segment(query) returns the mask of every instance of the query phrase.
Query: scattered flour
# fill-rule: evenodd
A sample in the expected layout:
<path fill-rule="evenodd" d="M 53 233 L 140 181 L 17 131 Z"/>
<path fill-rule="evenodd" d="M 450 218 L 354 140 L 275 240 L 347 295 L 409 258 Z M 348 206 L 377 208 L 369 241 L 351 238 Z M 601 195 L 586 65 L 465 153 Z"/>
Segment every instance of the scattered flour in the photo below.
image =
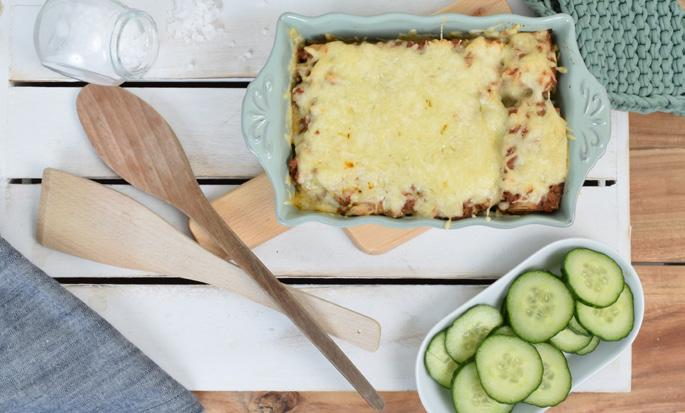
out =
<path fill-rule="evenodd" d="M 220 21 L 222 8 L 221 0 L 173 0 L 173 9 L 169 10 L 169 17 L 167 25 L 167 33 L 170 38 L 183 40 L 187 44 L 207 41 L 225 33 L 224 28 Z"/>

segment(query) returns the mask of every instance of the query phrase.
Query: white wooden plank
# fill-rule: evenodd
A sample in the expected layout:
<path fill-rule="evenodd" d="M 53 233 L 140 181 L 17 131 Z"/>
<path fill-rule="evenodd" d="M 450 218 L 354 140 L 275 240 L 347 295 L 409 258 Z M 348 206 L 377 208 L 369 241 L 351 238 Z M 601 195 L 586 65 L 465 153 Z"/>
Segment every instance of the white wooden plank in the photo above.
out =
<path fill-rule="evenodd" d="M 614 179 L 623 179 L 625 175 L 618 173 L 618 164 L 617 159 L 628 156 L 629 150 L 628 119 L 627 114 L 618 112 L 612 110 L 610 115 L 611 127 L 611 135 L 604 154 L 590 170 L 587 179 L 612 179 L 611 177 L 616 177 Z"/>
<path fill-rule="evenodd" d="M 569 228 L 554 228 L 535 225 L 508 230 L 479 227 L 470 227 L 459 230 L 446 230 L 434 229 L 383 255 L 371 256 L 359 251 L 339 228 L 313 223 L 298 226 L 256 248 L 255 253 L 278 275 L 303 277 L 462 278 L 492 278 L 503 274 L 524 258 L 549 242 L 568 237 L 585 237 L 604 242 L 629 257 L 629 227 L 625 225 L 627 208 L 619 203 L 620 192 L 624 190 L 620 183 L 610 187 L 584 187 L 579 198 L 576 222 Z M 0 233 L 29 259 L 54 277 L 144 276 L 149 274 L 139 271 L 128 271 L 92 263 L 49 250 L 35 243 L 35 216 L 39 200 L 40 185 L 9 185 L 4 195 L 5 211 L 0 211 Z M 185 230 L 185 219 L 174 209 L 127 186 L 115 187 L 148 205 L 180 229 Z M 204 186 L 209 196 L 226 191 L 226 187 Z"/>
<path fill-rule="evenodd" d="M 3 197 L 0 201 L 0 234 L 31 261 L 50 275 L 56 277 L 74 276 L 81 277 L 132 277 L 156 275 L 152 273 L 114 267 L 78 258 L 46 248 L 38 244 L 35 237 L 36 231 L 37 213 L 40 199 L 40 185 L 15 184 L 7 186 L 3 192 Z M 112 185 L 111 187 L 134 198 L 146 206 L 154 210 L 161 216 L 179 230 L 191 237 L 187 224 L 187 219 L 178 211 L 153 197 L 146 194 L 128 185 Z M 210 198 L 231 190 L 234 186 L 222 185 L 203 186 L 203 190 Z"/>
<path fill-rule="evenodd" d="M 114 173 L 97 157 L 80 124 L 74 107 L 79 88 L 53 88 L 15 87 L 10 90 L 9 125 L 7 148 L 0 156 L 5 158 L 7 176 L 18 177 L 40 177 L 44 168 L 48 166 L 67 170 L 79 175 L 95 177 L 114 177 Z M 205 176 L 251 177 L 259 173 L 262 169 L 244 144 L 240 128 L 240 109 L 245 89 L 223 89 L 205 88 L 199 89 L 146 88 L 131 90 L 155 107 L 173 128 L 186 150 L 196 175 Z"/>
<path fill-rule="evenodd" d="M 452 0 L 425 0 L 421 1 L 405 0 L 348 0 L 343 2 L 335 0 L 304 1 L 300 0 L 261 0 L 257 1 L 229 0 L 222 1 L 220 24 L 223 28 L 224 34 L 207 41 L 187 43 L 180 39 L 174 39 L 167 35 L 167 27 L 173 7 L 173 0 L 128 0 L 127 5 L 146 11 L 155 19 L 159 29 L 160 53 L 156 63 L 147 75 L 145 79 L 172 79 L 236 77 L 253 77 L 262 66 L 271 50 L 276 22 L 279 15 L 287 11 L 310 15 L 316 15 L 332 12 L 345 12 L 355 14 L 371 15 L 394 11 L 416 14 L 429 14 L 450 4 Z M 41 66 L 33 46 L 33 25 L 42 1 L 13 1 L 12 36 L 11 42 L 12 56 L 10 75 L 13 81 L 46 81 L 65 80 L 64 77 Z"/>
<path fill-rule="evenodd" d="M 170 374 L 189 389 L 214 391 L 283 390 L 316 391 L 351 390 L 345 381 L 284 316 L 223 291 L 203 286 L 83 286 L 68 286 L 68 289 L 105 318 Z M 419 344 L 432 325 L 449 312 L 484 288 L 480 286 L 455 286 L 435 285 L 389 286 L 358 285 L 306 288 L 311 292 L 366 314 L 378 320 L 384 326 L 380 349 L 376 353 L 365 352 L 343 342 L 338 343 L 374 386 L 381 390 L 415 390 L 413 367 Z M 582 386 L 585 391 L 628 391 L 630 387 L 630 351 Z"/>
<path fill-rule="evenodd" d="M 631 225 L 630 221 L 631 217 L 630 208 L 630 165 L 629 112 L 612 111 L 612 139 L 618 146 L 621 150 L 617 151 L 616 162 L 616 171 L 621 180 L 621 184 L 617 187 L 618 193 L 618 203 L 624 211 L 619 216 L 618 226 L 624 231 L 627 229 L 627 233 L 621 233 L 627 240 L 624 251 L 626 257 L 632 258 L 631 245 Z"/>
<path fill-rule="evenodd" d="M 9 125 L 7 148 L 0 156 L 5 158 L 7 177 L 40 177 L 44 168 L 53 167 L 68 170 L 79 175 L 95 177 L 110 177 L 114 175 L 98 158 L 84 134 L 75 111 L 75 101 L 79 88 L 65 87 L 15 87 L 10 90 Z M 130 90 L 149 102 L 165 117 L 177 134 L 190 158 L 195 173 L 199 176 L 250 177 L 258 173 L 261 169 L 257 161 L 249 152 L 244 144 L 240 127 L 240 112 L 244 89 L 184 88 L 134 88 Z M 619 145 L 627 154 L 628 137 L 622 125 L 627 125 L 627 118 L 614 113 L 612 125 L 614 132 L 606 153 L 589 174 L 589 179 L 617 179 L 616 162 Z"/>
<path fill-rule="evenodd" d="M 8 136 L 7 120 L 8 118 L 7 114 L 9 81 L 7 82 L 8 77 L 9 57 L 9 11 L 6 5 L 0 1 L 0 189 L 4 186 L 4 175 L 5 166 L 2 155 L 7 152 Z M 0 199 L 0 205 L 2 205 L 2 199 Z"/>

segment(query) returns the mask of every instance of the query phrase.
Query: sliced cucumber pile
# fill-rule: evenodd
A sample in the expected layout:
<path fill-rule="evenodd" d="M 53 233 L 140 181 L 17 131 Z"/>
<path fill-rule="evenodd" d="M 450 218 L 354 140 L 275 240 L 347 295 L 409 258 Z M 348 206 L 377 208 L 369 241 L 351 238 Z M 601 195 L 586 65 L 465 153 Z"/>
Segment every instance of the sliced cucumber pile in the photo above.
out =
<path fill-rule="evenodd" d="M 446 333 L 443 331 L 433 337 L 427 348 L 424 359 L 426 368 L 430 376 L 444 387 L 449 388 L 451 384 L 454 373 L 459 366 L 449 355 L 445 349 L 445 339 Z"/>
<path fill-rule="evenodd" d="M 506 325 L 504 325 L 499 327 L 492 332 L 492 335 L 501 335 L 512 336 L 516 336 L 515 332 L 513 330 L 510 326 Z"/>
<path fill-rule="evenodd" d="M 539 407 L 546 407 L 555 406 L 564 401 L 570 392 L 572 385 L 572 380 L 566 359 L 563 353 L 548 343 L 538 343 L 534 345 L 542 360 L 543 368 L 543 374 L 542 381 L 538 388 L 524 400 L 525 403 L 532 404 Z"/>
<path fill-rule="evenodd" d="M 428 344 L 424 359 L 427 372 L 441 386 L 450 387 L 455 410 L 459 413 L 480 412 L 510 412 L 515 403 L 522 402 L 541 407 L 555 406 L 565 400 L 572 387 L 571 373 L 563 352 L 582 356 L 596 350 L 601 340 L 616 341 L 629 335 L 634 325 L 633 295 L 628 285 L 624 282 L 621 267 L 605 254 L 582 248 L 569 251 L 564 258 L 562 269 L 564 280 L 549 272 L 537 270 L 523 273 L 510 284 L 501 310 L 485 304 L 471 307 L 454 321 L 450 327 L 434 336 Z"/>
<path fill-rule="evenodd" d="M 577 352 L 589 344 L 592 338 L 591 336 L 587 335 L 578 334 L 568 327 L 555 335 L 549 341 L 553 346 L 562 351 L 570 353 Z"/>
<path fill-rule="evenodd" d="M 452 359 L 462 364 L 473 356 L 481 343 L 489 334 L 493 329 L 501 325 L 503 321 L 501 314 L 496 308 L 488 305 L 476 305 L 468 310 L 461 316 L 454 321 L 452 325 L 447 330 L 445 342 L 445 348 Z"/>
<path fill-rule="evenodd" d="M 609 306 L 617 300 L 623 289 L 624 279 L 622 270 L 616 262 L 604 254 L 584 248 L 578 248 L 567 253 L 563 262 L 562 271 L 569 287 L 578 300 L 589 306 L 602 307 Z"/>
<path fill-rule="evenodd" d="M 542 381 L 543 369 L 541 357 L 533 345 L 517 337 L 496 335 L 485 339 L 478 349 L 475 359 L 477 370 L 483 387 L 489 396 L 501 403 L 512 404 L 523 400 L 536 390 Z"/>
<path fill-rule="evenodd" d="M 544 342 L 565 328 L 568 324 L 573 315 L 574 307 L 574 301 L 573 297 L 561 279 L 553 274 L 543 271 L 530 271 L 520 275 L 511 285 L 506 296 L 506 306 L 510 324 L 518 336 L 532 343 Z"/>
<path fill-rule="evenodd" d="M 576 310 L 578 321 L 584 327 L 594 335 L 606 341 L 617 341 L 629 335 L 632 330 L 634 321 L 633 298 L 632 292 L 629 287 L 625 283 L 624 288 L 617 301 L 609 306 L 604 308 L 599 308 L 588 306 L 580 302 L 576 302 Z"/>
<path fill-rule="evenodd" d="M 452 396 L 454 405 L 456 412 L 463 413 L 473 412 L 492 413 L 506 413 L 512 411 L 513 405 L 500 403 L 488 396 L 488 394 L 483 389 L 474 361 L 462 367 L 456 375 L 452 387 Z"/>
<path fill-rule="evenodd" d="M 593 336 L 591 339 L 590 343 L 585 347 L 575 352 L 575 354 L 580 355 L 584 355 L 588 354 L 596 349 L 600 342 L 600 340 L 597 336 Z"/>
<path fill-rule="evenodd" d="M 591 336 L 591 333 L 586 329 L 578 322 L 576 316 L 575 318 L 575 314 L 570 321 L 568 327 L 570 329 L 576 333 L 578 334 Z"/>

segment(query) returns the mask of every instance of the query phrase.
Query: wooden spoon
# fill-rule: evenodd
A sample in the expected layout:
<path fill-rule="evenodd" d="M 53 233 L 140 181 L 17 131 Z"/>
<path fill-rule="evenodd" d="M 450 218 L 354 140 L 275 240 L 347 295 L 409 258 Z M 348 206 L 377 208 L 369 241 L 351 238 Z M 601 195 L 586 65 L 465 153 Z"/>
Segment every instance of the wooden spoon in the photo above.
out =
<path fill-rule="evenodd" d="M 381 411 L 385 402 L 361 373 L 293 295 L 252 252 L 228 226 L 211 206 L 198 185 L 186 155 L 177 138 L 165 120 L 147 103 L 122 88 L 90 85 L 82 89 L 77 98 L 77 110 L 82 125 L 100 158 L 115 172 L 134 186 L 175 206 L 195 221 L 208 232 L 218 246 L 253 278 L 279 305 L 283 311 L 304 334 L 317 347 L 360 394 L 371 407 Z"/>
<path fill-rule="evenodd" d="M 110 265 L 159 273 L 193 280 L 213 285 L 240 294 L 253 301 L 280 311 L 278 304 L 260 288 L 256 282 L 240 268 L 212 254 L 180 232 L 152 211 L 124 194 L 92 181 L 52 169 L 46 169 L 43 174 L 37 230 L 38 242 L 47 247 L 73 255 Z M 327 332 L 369 351 L 376 351 L 380 337 L 380 326 L 377 321 L 346 308 L 292 287 L 287 287 Z"/>

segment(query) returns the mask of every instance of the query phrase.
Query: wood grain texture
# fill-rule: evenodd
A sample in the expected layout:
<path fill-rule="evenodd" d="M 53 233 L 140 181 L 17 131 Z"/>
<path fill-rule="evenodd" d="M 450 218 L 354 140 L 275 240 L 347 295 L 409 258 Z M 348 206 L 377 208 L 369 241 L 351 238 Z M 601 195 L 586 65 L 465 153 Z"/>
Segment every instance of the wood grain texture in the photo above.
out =
<path fill-rule="evenodd" d="M 561 405 L 549 411 L 555 413 L 597 413 L 601 412 L 622 413 L 633 413 L 647 411 L 654 413 L 665 413 L 682 412 L 685 408 L 685 394 L 682 390 L 682 385 L 685 381 L 685 337 L 682 333 L 682 325 L 685 318 L 685 267 L 639 266 L 637 270 L 641 277 L 645 291 L 646 310 L 644 324 L 633 348 L 633 385 L 630 393 L 595 393 L 573 394 Z M 262 392 L 195 392 L 209 413 L 244 412 L 301 413 L 368 412 L 356 399 L 353 393 L 335 392 L 266 393 Z M 424 412 L 416 392 L 383 392 L 387 404 L 386 413 Z"/>
<path fill-rule="evenodd" d="M 348 381 L 370 406 L 377 410 L 382 410 L 384 404 L 382 399 L 364 376 L 285 285 L 281 284 L 268 268 L 241 240 L 216 212 L 204 195 L 194 176 L 190 163 L 180 143 L 166 121 L 146 102 L 121 88 L 92 85 L 83 88 L 77 97 L 77 112 L 88 137 L 100 157 L 110 168 L 135 187 L 169 203 L 185 213 L 207 231 L 216 244 L 260 285 L 299 329 Z"/>
<path fill-rule="evenodd" d="M 685 117 L 667 113 L 657 113 L 647 114 L 631 113 L 629 117 L 630 139 L 630 146 L 631 150 L 666 148 L 685 148 Z"/>
<path fill-rule="evenodd" d="M 240 268 L 212 254 L 181 233 L 148 208 L 121 193 L 89 180 L 77 177 L 60 171 L 47 169 L 43 176 L 42 192 L 37 225 L 37 237 L 39 244 L 72 255 L 114 266 L 143 270 L 194 280 L 228 290 L 278 311 L 282 311 L 276 301 L 264 292 L 256 282 Z M 287 287 L 327 332 L 370 351 L 376 351 L 380 341 L 380 326 L 377 321 L 353 311 L 291 287 Z"/>
<path fill-rule="evenodd" d="M 511 13 L 511 9 L 506 0 L 460 0 L 440 10 L 435 14 L 446 13 L 458 13 L 467 15 L 480 16 L 499 14 L 507 13 Z"/>
<path fill-rule="evenodd" d="M 685 118 L 667 114 L 658 113 L 648 115 L 630 114 L 631 150 L 630 154 L 631 186 L 632 247 L 632 260 L 638 262 L 685 262 L 685 171 Z"/>
<path fill-rule="evenodd" d="M 194 392 L 205 409 L 207 413 L 235 413 L 239 412 L 252 413 L 355 413 L 369 412 L 370 410 L 351 393 L 345 392 Z M 418 398 L 416 392 L 405 391 L 407 392 L 380 392 L 386 403 L 383 413 L 411 413 L 424 411 Z"/>
<path fill-rule="evenodd" d="M 236 233 L 248 247 L 252 248 L 261 244 L 288 230 L 288 227 L 279 224 L 276 218 L 273 189 L 266 175 L 262 174 L 241 185 L 237 188 L 212 201 L 212 206 L 217 212 Z M 189 229 L 199 244 L 208 250 L 221 257 L 226 257 L 225 253 L 217 246 L 206 231 L 194 221 L 189 220 Z"/>
<path fill-rule="evenodd" d="M 429 228 L 402 229 L 370 224 L 343 229 L 355 246 L 366 253 L 372 255 L 377 255 L 385 253 L 407 242 L 428 231 Z"/>

